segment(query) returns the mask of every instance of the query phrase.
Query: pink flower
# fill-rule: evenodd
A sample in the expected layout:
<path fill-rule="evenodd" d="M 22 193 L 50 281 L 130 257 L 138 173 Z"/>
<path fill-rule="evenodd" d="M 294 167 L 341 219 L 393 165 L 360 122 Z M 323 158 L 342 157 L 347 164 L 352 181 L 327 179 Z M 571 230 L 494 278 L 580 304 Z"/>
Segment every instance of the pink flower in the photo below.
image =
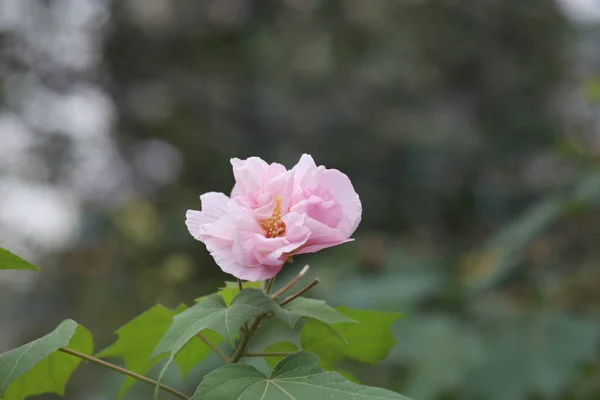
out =
<path fill-rule="evenodd" d="M 204 243 L 216 262 L 223 271 L 243 280 L 256 281 L 272 278 L 277 274 L 290 256 L 305 253 L 311 253 L 353 240 L 349 238 L 360 223 L 362 209 L 361 202 L 348 177 L 340 171 L 316 166 L 311 156 L 304 154 L 296 165 L 289 171 L 281 164 L 268 164 L 260 158 L 252 157 L 245 160 L 234 158 L 231 162 L 236 182 L 230 197 L 222 193 L 211 192 L 201 195 L 202 211 L 188 210 L 186 214 L 186 225 L 193 236 Z"/>

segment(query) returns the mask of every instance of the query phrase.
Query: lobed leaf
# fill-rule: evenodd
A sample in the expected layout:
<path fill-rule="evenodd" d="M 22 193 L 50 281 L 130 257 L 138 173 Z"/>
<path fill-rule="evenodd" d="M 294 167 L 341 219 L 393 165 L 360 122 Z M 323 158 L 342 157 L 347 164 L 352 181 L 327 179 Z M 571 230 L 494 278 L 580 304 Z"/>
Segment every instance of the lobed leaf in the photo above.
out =
<path fill-rule="evenodd" d="M 290 342 L 279 342 L 271 345 L 264 349 L 265 352 L 296 352 L 300 350 L 297 345 Z M 285 356 L 270 356 L 264 357 L 266 364 L 273 368 L 285 358 Z M 358 379 L 354 376 L 348 372 L 337 368 L 326 368 L 329 370 L 339 373 L 347 379 L 351 381 L 356 383 L 360 383 Z"/>
<path fill-rule="evenodd" d="M 261 290 L 249 288 L 239 292 L 234 298 L 230 307 L 227 306 L 223 298 L 218 294 L 211 295 L 187 310 L 175 316 L 171 325 L 152 353 L 151 358 L 164 353 L 171 353 L 159 375 L 159 382 L 170 364 L 183 347 L 187 343 L 199 333 L 207 329 L 213 330 L 225 339 L 233 346 L 236 336 L 242 325 L 253 317 L 271 312 L 274 304 Z"/>
<path fill-rule="evenodd" d="M 318 365 L 319 359 L 316 355 L 303 351 L 288 356 L 279 363 L 268 378 L 253 367 L 247 365 L 233 364 L 219 368 L 207 375 L 197 388 L 192 400 L 226 400 L 230 399 L 245 400 L 257 399 L 268 400 L 290 399 L 295 400 L 339 400 L 351 398 L 355 400 L 410 400 L 404 396 L 388 390 L 360 385 L 349 381 L 339 374 L 334 372 L 327 372 Z"/>
<path fill-rule="evenodd" d="M 393 322 L 399 318 L 402 314 L 389 312 L 358 310 L 339 306 L 337 310 L 342 314 L 358 322 L 359 323 L 338 323 L 333 327 L 345 340 L 331 333 L 331 329 L 321 321 L 309 320 L 302 328 L 300 341 L 303 349 L 315 353 L 320 357 L 325 368 L 332 369 L 336 362 L 345 358 L 350 358 L 361 362 L 374 363 L 385 359 L 396 341 L 390 329 Z"/>
<path fill-rule="evenodd" d="M 275 316 L 293 328 L 299 319 L 303 317 L 311 318 L 320 321 L 329 325 L 343 322 L 350 323 L 355 323 L 356 321 L 349 317 L 337 311 L 333 308 L 327 305 L 325 301 L 309 298 L 299 297 L 282 307 L 278 307 L 274 308 L 274 312 Z"/>

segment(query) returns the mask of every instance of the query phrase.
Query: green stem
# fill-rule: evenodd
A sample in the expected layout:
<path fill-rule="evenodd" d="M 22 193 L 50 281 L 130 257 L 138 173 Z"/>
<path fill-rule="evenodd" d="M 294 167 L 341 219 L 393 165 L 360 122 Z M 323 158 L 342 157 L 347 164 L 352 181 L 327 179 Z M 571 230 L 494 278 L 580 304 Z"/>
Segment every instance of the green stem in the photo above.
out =
<path fill-rule="evenodd" d="M 71 355 L 88 361 L 89 361 L 100 366 L 111 369 L 120 373 L 149 384 L 155 387 L 158 383 L 156 381 L 134 372 L 99 359 L 89 355 L 64 347 L 63 347 L 58 350 Z M 163 384 L 159 384 L 160 389 L 184 400 L 191 400 L 186 395 L 174 389 Z"/>
<path fill-rule="evenodd" d="M 259 325 L 261 320 L 263 316 L 257 316 L 247 331 L 243 336 L 241 341 L 231 358 L 231 363 L 236 363 L 242 358 L 251 338 L 254 334 Z"/>
<path fill-rule="evenodd" d="M 239 292 L 241 292 L 243 289 L 243 284 L 242 280 L 238 278 L 238 280 L 237 278 Z M 248 327 L 247 323 L 244 323 L 241 328 L 245 333 L 248 331 Z"/>
<path fill-rule="evenodd" d="M 267 286 L 266 291 L 265 290 L 266 295 L 270 295 L 268 294 L 270 293 L 275 280 L 274 276 L 273 278 L 270 279 Z"/>
<path fill-rule="evenodd" d="M 198 333 L 197 336 L 216 353 L 224 360 L 226 364 L 229 364 L 231 360 L 214 344 L 203 335 L 200 333 Z"/>

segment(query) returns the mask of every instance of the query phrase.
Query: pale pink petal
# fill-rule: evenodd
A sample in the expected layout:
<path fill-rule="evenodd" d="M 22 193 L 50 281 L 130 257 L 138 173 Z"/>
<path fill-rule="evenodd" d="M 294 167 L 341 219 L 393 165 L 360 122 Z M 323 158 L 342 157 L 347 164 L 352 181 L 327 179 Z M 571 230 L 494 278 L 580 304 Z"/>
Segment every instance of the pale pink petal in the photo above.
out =
<path fill-rule="evenodd" d="M 185 222 L 189 232 L 195 238 L 199 240 L 200 230 L 204 220 L 200 211 L 192 210 L 188 210 L 186 213 L 186 220 Z"/>
<path fill-rule="evenodd" d="M 257 157 L 251 157 L 243 161 L 237 158 L 231 159 L 235 180 L 236 182 L 232 191 L 232 197 L 241 196 L 245 197 L 251 207 L 257 206 L 257 199 L 264 190 L 265 186 L 269 181 L 286 172 L 285 166 L 277 163 L 268 164 L 263 160 Z"/>
<path fill-rule="evenodd" d="M 198 233 L 198 238 L 203 241 L 210 238 L 215 238 L 232 241 L 235 240 L 237 229 L 237 218 L 234 214 L 230 214 L 212 223 L 204 224 L 200 226 Z"/>
<path fill-rule="evenodd" d="M 255 282 L 258 281 L 272 278 L 279 272 L 283 265 L 283 262 L 275 266 L 258 266 L 252 267 L 236 262 L 236 258 L 233 254 L 231 243 L 227 243 L 218 239 L 211 239 L 206 241 L 207 248 L 217 264 L 224 272 L 230 274 L 236 278 Z"/>
<path fill-rule="evenodd" d="M 296 182 L 298 183 L 302 181 L 303 177 L 311 171 L 317 168 L 317 167 L 311 155 L 303 154 L 298 162 L 292 169 L 296 178 Z"/>
<path fill-rule="evenodd" d="M 233 254 L 237 262 L 248 267 L 257 267 L 259 264 L 254 257 L 255 241 L 255 235 L 264 235 L 257 221 L 249 215 L 246 215 L 238 217 L 233 248 Z"/>
<path fill-rule="evenodd" d="M 249 281 L 254 282 L 270 279 L 277 275 L 283 266 L 283 262 L 282 264 L 274 267 L 265 266 L 261 266 L 252 268 L 245 268 L 237 270 L 236 269 L 236 273 L 230 273 L 240 279 Z"/>
<path fill-rule="evenodd" d="M 245 160 L 233 158 L 230 161 L 232 165 L 235 181 L 236 182 L 231 196 L 240 195 L 246 196 L 248 201 L 253 200 L 260 194 L 263 178 L 268 168 L 268 164 L 263 160 L 257 157 L 251 157 Z"/>
<path fill-rule="evenodd" d="M 206 225 L 206 233 L 201 237 L 215 261 L 223 271 L 241 279 L 252 281 L 267 279 L 276 275 L 282 267 L 284 260 L 275 265 L 260 265 L 254 256 L 255 246 L 253 237 L 258 235 L 259 225 L 248 215 L 235 213 L 223 218 L 215 223 Z M 230 241 L 218 236 L 229 236 Z"/>
<path fill-rule="evenodd" d="M 305 214 L 309 217 L 318 221 L 332 228 L 336 228 L 338 227 L 343 216 L 343 209 L 341 204 L 332 200 L 326 201 L 317 196 L 312 195 L 308 199 L 300 201 L 293 206 L 290 211 L 301 214 Z"/>
<path fill-rule="evenodd" d="M 290 242 L 288 243 L 293 243 L 299 246 L 303 245 L 307 241 L 311 234 L 310 228 L 305 224 L 306 216 L 298 213 L 291 212 L 283 216 L 282 221 L 286 224 L 286 229 L 285 238 Z"/>
<path fill-rule="evenodd" d="M 342 207 L 342 216 L 337 228 L 346 236 L 352 235 L 360 223 L 362 214 L 362 205 L 360 199 L 347 175 L 335 169 L 329 169 L 322 172 L 320 177 L 319 186 L 325 188 Z"/>
<path fill-rule="evenodd" d="M 281 208 L 283 213 L 288 211 L 292 200 L 292 196 L 294 188 L 293 183 L 293 175 L 290 171 L 286 171 L 267 182 L 264 188 L 264 192 L 256 199 L 256 206 L 253 210 L 256 218 L 261 219 L 265 219 L 271 216 L 276 205 L 275 198 L 277 196 L 281 196 L 282 200 Z"/>
<path fill-rule="evenodd" d="M 310 218 L 305 218 L 305 225 L 310 229 L 311 235 L 304 245 L 292 254 L 298 254 L 313 253 L 322 249 L 339 245 L 353 240 L 344 235 L 340 230 L 328 227 L 328 226 L 320 222 Z"/>
<path fill-rule="evenodd" d="M 200 232 L 200 226 L 207 223 L 211 223 L 227 215 L 229 198 L 225 194 L 216 192 L 210 192 L 200 196 L 202 211 L 190 210 L 186 211 L 186 224 L 191 234 L 197 239 Z"/>
<path fill-rule="evenodd" d="M 207 249 L 219 267 L 225 272 L 235 276 L 234 272 L 243 267 L 236 263 L 232 254 L 232 248 L 233 242 L 231 241 L 210 237 L 206 237 L 203 241 Z"/>

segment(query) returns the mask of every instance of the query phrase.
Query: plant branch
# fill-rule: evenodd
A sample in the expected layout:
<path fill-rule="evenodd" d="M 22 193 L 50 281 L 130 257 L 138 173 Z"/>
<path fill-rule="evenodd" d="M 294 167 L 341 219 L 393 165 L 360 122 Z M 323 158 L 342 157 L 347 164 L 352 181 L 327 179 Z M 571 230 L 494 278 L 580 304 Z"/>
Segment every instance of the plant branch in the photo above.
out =
<path fill-rule="evenodd" d="M 309 268 L 309 265 L 306 265 L 298 274 L 285 285 L 277 291 L 270 297 L 274 298 L 278 297 L 291 288 L 301 277 L 305 275 Z"/>
<path fill-rule="evenodd" d="M 253 335 L 258 327 L 263 316 L 262 315 L 256 317 L 253 322 L 243 336 L 241 341 L 235 351 L 231 358 L 231 363 L 236 363 L 242 358 L 250 340 Z"/>
<path fill-rule="evenodd" d="M 288 355 L 293 354 L 292 352 L 273 352 L 253 353 L 247 352 L 243 354 L 243 357 L 267 357 L 282 356 L 284 357 Z"/>
<path fill-rule="evenodd" d="M 312 282 L 302 289 L 301 290 L 282 301 L 282 302 L 278 305 L 283 306 L 289 303 L 309 290 L 320 282 L 318 278 L 315 278 Z"/>
<path fill-rule="evenodd" d="M 107 362 L 86 354 L 64 347 L 63 347 L 58 350 L 93 363 L 113 370 L 156 387 L 158 383 L 154 380 L 126 369 Z M 184 400 L 191 400 L 186 395 L 174 389 L 163 384 L 159 384 L 160 389 Z"/>
<path fill-rule="evenodd" d="M 243 284 L 242 280 L 238 278 L 238 280 L 237 278 L 239 292 L 241 292 L 243 289 Z M 248 330 L 248 325 L 246 321 L 242 326 L 241 328 L 244 333 L 246 333 Z"/>
<path fill-rule="evenodd" d="M 228 356 L 223 353 L 220 349 L 203 335 L 200 333 L 198 333 L 197 336 L 216 353 L 224 360 L 226 364 L 229 364 L 231 360 Z"/>
<path fill-rule="evenodd" d="M 275 280 L 274 276 L 273 278 L 270 279 L 266 288 L 265 294 L 269 295 L 269 292 L 270 293 Z"/>

